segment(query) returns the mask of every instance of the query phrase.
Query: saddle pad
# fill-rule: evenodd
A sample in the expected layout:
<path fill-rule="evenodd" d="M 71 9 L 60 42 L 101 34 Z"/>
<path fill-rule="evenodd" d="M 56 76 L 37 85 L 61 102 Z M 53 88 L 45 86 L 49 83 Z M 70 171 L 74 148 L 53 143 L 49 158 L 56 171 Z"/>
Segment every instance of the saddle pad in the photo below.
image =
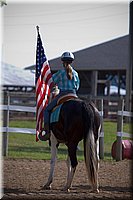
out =
<path fill-rule="evenodd" d="M 57 106 L 51 114 L 50 117 L 50 123 L 57 122 L 58 122 L 59 118 L 60 111 L 62 104 L 58 105 L 60 106 Z"/>

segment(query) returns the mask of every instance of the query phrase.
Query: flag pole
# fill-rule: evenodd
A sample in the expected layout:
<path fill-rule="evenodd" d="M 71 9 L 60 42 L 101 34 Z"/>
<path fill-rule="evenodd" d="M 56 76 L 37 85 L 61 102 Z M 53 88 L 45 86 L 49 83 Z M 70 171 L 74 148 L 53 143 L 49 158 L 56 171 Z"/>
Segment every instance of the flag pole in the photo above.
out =
<path fill-rule="evenodd" d="M 38 25 L 36 26 L 37 30 L 37 31 L 39 35 L 39 26 Z"/>
<path fill-rule="evenodd" d="M 37 106 L 36 109 L 36 142 L 39 141 L 38 134 L 39 136 L 39 131 L 37 129 L 38 127 L 37 126 L 39 126 L 37 123 Z M 38 37 L 39 35 L 39 26 L 38 25 L 36 26 Z M 37 101 L 37 93 L 36 95 L 36 103 Z M 37 40 L 38 40 L 38 39 L 37 38 Z"/>

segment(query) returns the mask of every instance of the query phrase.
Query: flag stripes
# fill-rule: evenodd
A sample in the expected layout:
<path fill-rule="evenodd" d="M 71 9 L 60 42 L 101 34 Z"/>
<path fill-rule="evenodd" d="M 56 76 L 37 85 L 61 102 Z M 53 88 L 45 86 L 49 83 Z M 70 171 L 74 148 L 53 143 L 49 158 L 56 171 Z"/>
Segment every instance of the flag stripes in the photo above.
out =
<path fill-rule="evenodd" d="M 51 72 L 49 64 L 45 54 L 41 39 L 39 32 L 39 29 L 38 32 L 37 44 L 36 57 L 36 141 L 38 141 L 39 140 L 38 135 L 41 130 L 42 132 L 44 117 L 43 118 L 44 112 L 44 110 L 46 107 L 48 103 L 48 99 L 50 95 L 50 89 L 51 89 L 53 85 L 53 81 Z"/>

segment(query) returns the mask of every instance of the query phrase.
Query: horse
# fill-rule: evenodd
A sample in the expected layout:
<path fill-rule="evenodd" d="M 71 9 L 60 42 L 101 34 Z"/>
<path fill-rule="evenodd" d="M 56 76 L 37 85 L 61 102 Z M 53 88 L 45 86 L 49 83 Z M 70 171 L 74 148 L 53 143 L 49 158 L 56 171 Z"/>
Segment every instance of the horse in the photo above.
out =
<path fill-rule="evenodd" d="M 84 158 L 89 181 L 90 181 L 93 192 L 99 192 L 98 185 L 98 178 L 99 158 L 98 143 L 99 135 L 101 127 L 101 120 L 99 112 L 94 104 L 91 102 L 88 103 L 80 99 L 71 99 L 71 100 L 64 102 L 61 108 L 58 122 L 54 122 L 50 124 L 51 131 L 51 135 L 50 139 L 51 143 L 51 152 L 50 173 L 47 182 L 41 189 L 51 189 L 51 185 L 53 181 L 54 173 L 54 169 L 57 158 L 57 150 L 60 143 L 64 143 L 67 147 L 68 151 L 67 160 L 67 165 L 68 171 L 66 186 L 62 189 L 69 192 L 72 185 L 73 178 L 78 164 L 76 153 L 79 142 L 83 139 L 84 147 Z"/>

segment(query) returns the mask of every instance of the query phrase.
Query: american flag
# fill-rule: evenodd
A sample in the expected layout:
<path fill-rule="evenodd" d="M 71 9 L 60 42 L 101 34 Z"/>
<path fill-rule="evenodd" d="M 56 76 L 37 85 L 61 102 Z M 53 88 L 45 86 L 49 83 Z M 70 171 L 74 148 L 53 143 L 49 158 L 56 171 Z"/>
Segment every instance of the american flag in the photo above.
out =
<path fill-rule="evenodd" d="M 39 31 L 39 27 L 37 27 L 38 34 L 37 41 L 36 58 L 36 76 L 35 80 L 36 84 L 36 141 L 38 141 L 39 140 L 38 135 L 39 133 L 42 129 L 44 118 L 44 110 L 46 107 L 48 103 L 48 99 L 50 94 L 50 90 L 53 84 L 53 81 L 51 72 L 49 64 L 45 54 Z"/>

